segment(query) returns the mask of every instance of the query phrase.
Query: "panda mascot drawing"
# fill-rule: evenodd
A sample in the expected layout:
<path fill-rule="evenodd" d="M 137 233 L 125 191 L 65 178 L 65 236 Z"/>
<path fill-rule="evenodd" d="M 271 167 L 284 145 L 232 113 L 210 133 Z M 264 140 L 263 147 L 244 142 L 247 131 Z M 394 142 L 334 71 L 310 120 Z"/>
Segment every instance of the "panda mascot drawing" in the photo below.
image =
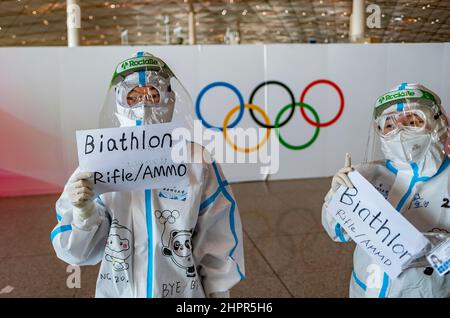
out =
<path fill-rule="evenodd" d="M 193 257 L 193 253 L 192 238 L 193 230 L 179 230 L 172 228 L 170 232 L 167 244 L 164 244 L 164 235 L 169 228 L 174 225 L 176 221 L 180 216 L 180 212 L 177 210 L 155 210 L 155 216 L 163 226 L 163 230 L 161 236 L 162 254 L 167 257 L 170 257 L 174 264 L 179 267 L 186 270 L 186 277 L 195 277 L 196 275 L 195 265 Z"/>
<path fill-rule="evenodd" d="M 186 270 L 186 277 L 195 277 L 196 273 L 192 256 L 192 230 L 187 231 L 185 230 L 171 230 L 168 246 L 164 246 L 162 249 L 163 256 L 171 257 L 172 261 L 178 266 Z"/>

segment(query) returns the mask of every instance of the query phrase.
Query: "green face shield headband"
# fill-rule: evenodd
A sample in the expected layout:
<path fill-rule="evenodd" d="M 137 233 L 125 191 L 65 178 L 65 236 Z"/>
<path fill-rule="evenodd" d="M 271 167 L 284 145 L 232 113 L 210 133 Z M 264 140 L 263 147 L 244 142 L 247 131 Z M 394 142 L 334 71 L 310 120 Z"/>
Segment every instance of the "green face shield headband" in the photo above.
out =
<path fill-rule="evenodd" d="M 425 105 L 429 105 L 430 109 L 437 114 L 440 114 L 440 107 L 437 103 L 435 97 L 429 92 L 423 90 L 417 89 L 405 89 L 403 90 L 395 91 L 387 93 L 379 97 L 376 102 L 373 115 L 376 120 L 386 109 L 392 105 L 404 103 L 406 105 L 411 104 L 415 104 L 419 103 Z M 400 108 L 399 111 L 403 111 Z"/>
<path fill-rule="evenodd" d="M 125 60 L 118 64 L 113 75 L 111 82 L 111 86 L 116 84 L 122 80 L 128 75 L 134 72 L 143 71 L 154 71 L 167 73 L 168 77 L 175 77 L 175 76 L 168 66 L 160 59 L 153 56 L 143 56 L 141 57 L 135 57 Z"/>

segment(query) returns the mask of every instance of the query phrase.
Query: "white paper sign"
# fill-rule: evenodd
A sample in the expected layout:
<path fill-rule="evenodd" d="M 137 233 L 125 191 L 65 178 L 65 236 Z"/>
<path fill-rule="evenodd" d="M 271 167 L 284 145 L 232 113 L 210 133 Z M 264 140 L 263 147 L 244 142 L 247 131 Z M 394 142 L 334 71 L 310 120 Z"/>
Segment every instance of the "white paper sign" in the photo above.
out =
<path fill-rule="evenodd" d="M 96 195 L 107 192 L 118 191 L 129 191 L 160 188 L 187 180 L 187 165 L 182 163 L 174 163 L 171 157 L 171 152 L 176 140 L 172 140 L 172 132 L 178 126 L 174 123 L 161 124 L 77 131 L 76 135 L 80 170 L 94 173 L 93 180 Z M 176 143 L 183 142 L 177 137 Z"/>
<path fill-rule="evenodd" d="M 427 245 L 428 240 L 394 208 L 390 204 L 369 182 L 355 170 L 348 175 L 355 188 L 351 189 L 341 186 L 333 197 L 327 209 L 353 240 L 373 259 L 374 263 L 378 263 L 389 276 L 394 279 L 401 273 L 403 265 L 409 261 Z"/>

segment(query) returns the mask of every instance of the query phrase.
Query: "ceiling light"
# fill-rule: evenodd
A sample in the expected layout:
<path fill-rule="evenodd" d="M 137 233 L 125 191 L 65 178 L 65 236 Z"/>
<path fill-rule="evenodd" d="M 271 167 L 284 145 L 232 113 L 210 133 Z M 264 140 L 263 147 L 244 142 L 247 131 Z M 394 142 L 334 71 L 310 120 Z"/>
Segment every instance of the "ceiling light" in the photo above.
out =
<path fill-rule="evenodd" d="M 244 16 L 246 15 L 248 11 L 245 9 L 242 13 L 243 17 Z"/>
<path fill-rule="evenodd" d="M 16 37 L 16 35 L 14 34 L 11 36 L 14 40 Z"/>
<path fill-rule="evenodd" d="M 323 13 L 322 11 L 321 16 L 325 16 L 326 15 L 324 11 Z"/>
<path fill-rule="evenodd" d="M 105 37 L 102 33 L 100 36 L 101 39 L 104 39 Z"/>
<path fill-rule="evenodd" d="M 46 20 L 43 20 L 44 25 L 48 26 L 49 24 L 48 20 L 44 19 Z"/>
<path fill-rule="evenodd" d="M 111 4 L 110 7 L 112 9 L 114 9 L 116 7 L 115 4 Z"/>
<path fill-rule="evenodd" d="M 264 15 L 265 17 L 266 13 L 265 10 L 264 12 L 263 10 L 262 15 Z"/>
<path fill-rule="evenodd" d="M 290 13 L 288 12 L 290 11 L 286 9 L 284 12 L 286 14 Z"/>
<path fill-rule="evenodd" d="M 139 37 L 143 35 L 142 34 L 139 30 L 139 32 L 137 32 L 137 36 Z"/>
<path fill-rule="evenodd" d="M 32 14 L 35 15 L 37 14 L 37 11 L 33 10 L 35 11 L 32 11 Z"/>
<path fill-rule="evenodd" d="M 91 15 L 87 18 L 90 20 L 94 19 L 93 18 L 93 16 Z"/>
<path fill-rule="evenodd" d="M 222 15 L 226 15 L 227 14 L 227 10 L 225 9 L 224 10 L 223 8 Z"/>
<path fill-rule="evenodd" d="M 302 16 L 306 16 L 306 12 L 302 12 Z"/>
<path fill-rule="evenodd" d="M 113 16 L 112 19 L 115 20 L 117 19 L 117 16 Z"/>
<path fill-rule="evenodd" d="M 24 45 L 26 44 L 26 41 L 23 41 L 21 42 L 23 46 Z"/>

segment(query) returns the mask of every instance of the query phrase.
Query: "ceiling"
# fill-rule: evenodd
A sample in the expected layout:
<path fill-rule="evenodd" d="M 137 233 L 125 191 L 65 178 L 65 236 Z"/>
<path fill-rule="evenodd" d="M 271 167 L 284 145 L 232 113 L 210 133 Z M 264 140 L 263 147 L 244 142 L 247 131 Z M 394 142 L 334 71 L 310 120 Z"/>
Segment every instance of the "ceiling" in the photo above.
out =
<path fill-rule="evenodd" d="M 81 45 L 121 45 L 120 33 L 124 30 L 128 30 L 128 44 L 166 44 L 166 35 L 167 27 L 164 23 L 164 16 L 168 16 L 170 21 L 168 25 L 171 43 L 178 43 L 173 30 L 178 28 L 186 45 L 188 41 L 188 13 L 191 6 L 196 14 L 196 36 L 198 44 L 216 44 L 223 43 L 227 27 L 232 31 L 239 31 L 240 44 L 261 43 L 301 43 L 310 42 L 325 43 L 348 42 L 349 23 L 352 5 L 352 1 L 320 0 L 315 1 L 291 0 L 246 1 L 240 0 L 141 0 L 115 1 L 81 0 L 79 4 L 81 8 L 81 22 L 80 39 Z M 366 36 L 378 42 L 450 42 L 450 0 L 381 0 L 379 1 L 366 1 L 366 5 L 376 3 L 381 9 L 381 28 L 366 29 Z M 1 0 L 0 5 L 0 46 L 67 46 L 66 21 L 66 1 L 16 0 Z"/>

